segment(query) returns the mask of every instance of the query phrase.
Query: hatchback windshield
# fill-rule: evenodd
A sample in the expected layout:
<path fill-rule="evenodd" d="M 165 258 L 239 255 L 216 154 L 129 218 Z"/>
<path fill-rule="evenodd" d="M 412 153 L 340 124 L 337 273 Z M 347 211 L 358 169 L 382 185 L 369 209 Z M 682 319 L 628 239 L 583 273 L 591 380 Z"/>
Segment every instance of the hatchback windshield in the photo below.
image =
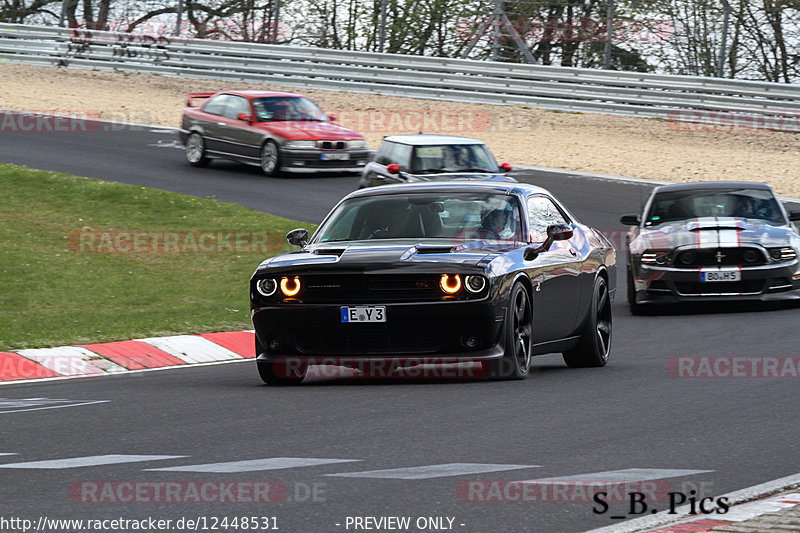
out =
<path fill-rule="evenodd" d="M 436 239 L 521 241 L 520 216 L 516 198 L 507 195 L 472 193 L 441 193 L 421 192 L 353 198 L 341 204 L 318 231 L 315 242 L 327 242 L 384 239 Z"/>
<path fill-rule="evenodd" d="M 498 166 L 483 144 L 455 144 L 453 145 L 429 145 L 415 146 L 412 155 L 410 165 L 410 172 L 419 174 L 439 172 L 489 172 L 494 173 L 498 172 Z"/>
<path fill-rule="evenodd" d="M 649 226 L 703 217 L 732 217 L 764 220 L 777 224 L 786 224 L 783 215 L 771 191 L 762 189 L 731 188 L 733 189 L 709 189 L 673 191 L 658 193 L 654 198 L 645 222 L 645 226 Z"/>
<path fill-rule="evenodd" d="M 277 96 L 273 97 L 261 97 L 253 99 L 253 107 L 255 112 L 256 120 L 260 122 L 281 121 L 306 121 L 327 122 L 329 119 L 321 109 L 313 102 L 307 98 L 303 97 L 292 97 Z"/>

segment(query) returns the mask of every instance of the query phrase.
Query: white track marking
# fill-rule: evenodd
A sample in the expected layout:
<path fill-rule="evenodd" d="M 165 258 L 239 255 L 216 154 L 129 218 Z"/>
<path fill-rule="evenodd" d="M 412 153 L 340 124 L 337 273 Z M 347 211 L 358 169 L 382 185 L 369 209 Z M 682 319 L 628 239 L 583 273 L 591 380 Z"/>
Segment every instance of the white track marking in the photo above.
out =
<path fill-rule="evenodd" d="M 64 459 L 60 459 L 4 464 L 0 465 L 0 468 L 17 469 L 64 469 L 114 464 L 138 462 L 162 460 L 187 457 L 180 455 L 119 455 L 111 454 Z"/>
<path fill-rule="evenodd" d="M 63 347 L 18 350 L 17 353 L 40 364 L 45 367 L 64 376 L 87 375 L 94 375 L 108 373 L 126 372 L 125 368 L 84 348 L 76 346 L 65 346 Z"/>
<path fill-rule="evenodd" d="M 714 472 L 714 470 L 665 469 L 635 468 L 629 469 L 587 473 L 555 478 L 546 478 L 520 481 L 520 483 L 543 484 L 563 484 L 575 482 L 605 482 L 618 484 L 686 476 Z"/>
<path fill-rule="evenodd" d="M 283 457 L 227 462 L 147 469 L 147 471 L 168 471 L 214 473 L 236 473 L 312 466 L 361 461 L 357 460 Z"/>
<path fill-rule="evenodd" d="M 375 470 L 334 474 L 327 474 L 328 476 L 339 477 L 371 478 L 388 479 L 423 479 L 501 471 L 534 468 L 538 468 L 538 465 L 496 464 L 464 463 L 441 464 L 393 469 Z"/>
<path fill-rule="evenodd" d="M 153 346 L 188 363 L 199 363 L 216 362 L 237 359 L 244 359 L 240 355 L 202 337 L 190 335 L 160 337 L 141 339 L 139 340 Z"/>

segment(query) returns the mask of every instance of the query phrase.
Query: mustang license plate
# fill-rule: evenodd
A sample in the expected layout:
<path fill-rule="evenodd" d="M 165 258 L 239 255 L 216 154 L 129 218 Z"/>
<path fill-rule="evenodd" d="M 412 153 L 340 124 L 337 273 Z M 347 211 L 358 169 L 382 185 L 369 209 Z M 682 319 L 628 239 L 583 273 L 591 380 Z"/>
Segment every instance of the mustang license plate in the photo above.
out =
<path fill-rule="evenodd" d="M 350 153 L 339 153 L 333 152 L 335 153 L 320 153 L 320 160 L 350 160 Z"/>
<path fill-rule="evenodd" d="M 741 281 L 741 271 L 700 271 L 700 282 L 724 282 Z"/>
<path fill-rule="evenodd" d="M 351 323 L 356 322 L 360 323 L 365 322 L 386 322 L 386 313 L 385 306 L 349 306 L 340 308 L 341 316 L 341 322 L 346 323 Z"/>

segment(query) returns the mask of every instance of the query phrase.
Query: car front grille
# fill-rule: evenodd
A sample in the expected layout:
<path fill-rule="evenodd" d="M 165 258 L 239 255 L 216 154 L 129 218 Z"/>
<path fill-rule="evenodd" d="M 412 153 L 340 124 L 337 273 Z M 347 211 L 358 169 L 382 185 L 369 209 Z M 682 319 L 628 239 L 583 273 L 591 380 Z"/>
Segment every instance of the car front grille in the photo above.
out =
<path fill-rule="evenodd" d="M 318 141 L 318 145 L 320 149 L 327 150 L 342 150 L 347 149 L 348 145 L 347 141 L 341 141 L 321 140 L 323 141 Z"/>
<path fill-rule="evenodd" d="M 301 276 L 303 285 L 302 294 L 299 298 L 305 303 L 336 303 L 347 304 L 367 302 L 382 303 L 413 301 L 440 301 L 444 295 L 438 285 L 439 275 L 424 274 L 414 275 L 381 275 L 339 274 L 337 275 L 311 275 Z"/>
<path fill-rule="evenodd" d="M 725 248 L 695 249 L 685 250 L 678 253 L 674 259 L 673 266 L 680 268 L 694 268 L 704 266 L 758 266 L 766 264 L 767 260 L 762 250 L 754 247 L 738 247 L 736 248 Z"/>
<path fill-rule="evenodd" d="M 729 282 L 675 282 L 677 292 L 683 295 L 702 295 L 725 294 L 757 294 L 763 291 L 765 284 L 764 280 L 745 280 L 747 281 Z"/>
<path fill-rule="evenodd" d="M 307 355 L 343 355 L 386 354 L 397 355 L 434 353 L 441 349 L 444 341 L 442 333 L 429 330 L 406 331 L 401 334 L 360 334 L 356 332 L 349 334 L 328 334 L 300 331 L 292 333 L 294 343 L 298 351 Z"/>

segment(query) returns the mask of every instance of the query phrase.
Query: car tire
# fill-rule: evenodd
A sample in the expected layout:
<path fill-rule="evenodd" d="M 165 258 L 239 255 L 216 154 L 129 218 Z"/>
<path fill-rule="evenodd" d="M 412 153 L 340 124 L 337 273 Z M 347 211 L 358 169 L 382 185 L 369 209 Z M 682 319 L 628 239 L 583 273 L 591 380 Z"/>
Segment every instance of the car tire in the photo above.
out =
<path fill-rule="evenodd" d="M 278 175 L 280 170 L 280 153 L 277 144 L 271 140 L 267 140 L 261 148 L 260 157 L 260 166 L 265 175 L 270 177 L 274 177 Z"/>
<path fill-rule="evenodd" d="M 273 362 L 257 362 L 259 376 L 266 385 L 283 386 L 298 385 L 302 382 L 306 375 L 308 367 L 305 363 L 299 363 L 291 358 L 288 362 L 284 357 Z"/>
<path fill-rule="evenodd" d="M 562 354 L 563 359 L 567 366 L 572 368 L 601 367 L 606 365 L 610 352 L 612 333 L 612 317 L 611 300 L 607 282 L 602 276 L 597 276 L 594 283 L 590 308 L 584 321 L 580 338 L 578 345 Z"/>
<path fill-rule="evenodd" d="M 210 160 L 207 156 L 203 136 L 196 132 L 192 132 L 187 137 L 185 145 L 185 156 L 188 163 L 193 166 L 198 167 L 204 167 L 209 164 Z"/>
<path fill-rule="evenodd" d="M 529 292 L 522 283 L 518 282 L 513 286 L 506 314 L 504 330 L 505 339 L 504 344 L 504 354 L 501 358 L 488 361 L 489 378 L 496 380 L 523 379 L 528 376 L 531 362 L 532 330 L 532 307 Z"/>

